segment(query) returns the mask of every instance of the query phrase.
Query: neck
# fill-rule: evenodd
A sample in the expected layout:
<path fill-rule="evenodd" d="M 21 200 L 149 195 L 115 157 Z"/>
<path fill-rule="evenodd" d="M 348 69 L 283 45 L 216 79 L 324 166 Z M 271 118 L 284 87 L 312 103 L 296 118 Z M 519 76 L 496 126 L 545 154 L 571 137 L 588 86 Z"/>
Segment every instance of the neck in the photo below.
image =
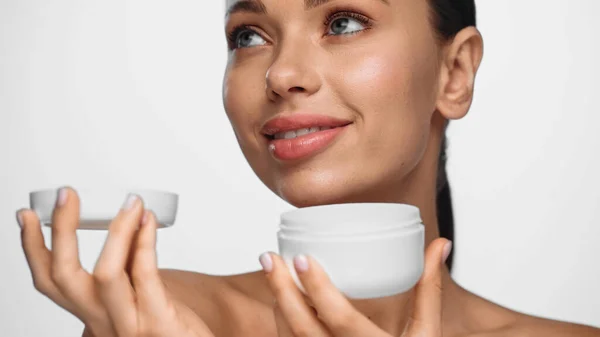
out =
<path fill-rule="evenodd" d="M 379 199 L 383 198 L 390 202 L 405 203 L 418 207 L 425 227 L 425 248 L 439 236 L 436 199 L 437 195 L 436 183 L 438 164 L 438 158 L 443 130 L 443 123 L 434 123 L 428 148 L 422 160 L 409 176 L 404 179 L 403 186 L 394 186 L 386 191 L 378 190 L 377 195 Z M 406 325 L 414 298 L 414 289 L 407 292 L 386 298 L 362 300 L 351 300 L 354 306 L 381 328 L 393 335 L 400 335 Z M 465 331 L 467 311 L 466 301 L 474 302 L 474 296 L 454 282 L 448 269 L 444 265 L 442 282 L 443 292 L 443 328 L 445 336 L 455 336 Z"/>
<path fill-rule="evenodd" d="M 352 304 L 364 315 L 382 329 L 394 336 L 400 336 L 406 325 L 410 314 L 414 298 L 414 289 L 407 292 L 393 296 L 376 299 L 351 300 Z M 443 290 L 442 295 L 443 307 L 442 311 L 444 336 L 455 336 L 464 331 L 467 324 L 462 320 L 468 315 L 461 311 L 469 307 L 465 304 L 470 298 L 469 293 L 457 284 L 452 278 L 448 268 L 444 265 L 442 273 L 442 286 Z M 424 221 L 432 226 L 427 228 L 425 240 L 427 245 L 439 236 L 437 233 L 437 222 L 427 212 L 422 215 Z"/>
<path fill-rule="evenodd" d="M 434 118 L 433 126 L 428 147 L 421 161 L 409 176 L 405 178 L 401 186 L 379 187 L 367 195 L 355 196 L 356 200 L 344 200 L 358 202 L 366 200 L 373 202 L 389 202 L 410 204 L 419 208 L 425 228 L 425 248 L 439 236 L 436 199 L 437 195 L 436 185 L 438 158 L 444 126 L 441 118 Z M 476 330 L 483 324 L 479 319 L 472 319 L 480 316 L 482 310 L 491 315 L 495 315 L 494 311 L 485 310 L 487 302 L 464 289 L 453 280 L 447 267 L 442 268 L 442 299 L 443 303 L 442 314 L 442 328 L 444 336 L 454 336 L 465 335 L 467 331 Z M 354 307 L 379 327 L 394 336 L 400 336 L 408 320 L 414 299 L 414 289 L 404 293 L 389 297 L 374 299 L 350 300 Z M 263 286 L 251 285 L 248 280 L 236 283 L 238 287 L 242 288 L 260 298 L 267 305 L 272 305 L 272 295 L 268 288 L 262 271 L 250 274 L 257 276 L 254 282 Z M 260 295 L 256 295 L 257 289 L 264 289 Z"/>

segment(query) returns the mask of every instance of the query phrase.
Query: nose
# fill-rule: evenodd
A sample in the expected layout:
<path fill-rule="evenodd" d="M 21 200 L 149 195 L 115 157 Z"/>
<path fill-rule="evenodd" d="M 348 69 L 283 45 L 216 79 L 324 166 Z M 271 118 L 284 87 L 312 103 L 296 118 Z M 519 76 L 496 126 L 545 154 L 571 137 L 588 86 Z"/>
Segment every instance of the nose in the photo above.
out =
<path fill-rule="evenodd" d="M 289 99 L 298 94 L 302 94 L 309 96 L 317 92 L 321 86 L 321 80 L 317 68 L 317 59 L 310 56 L 306 47 L 297 45 L 286 49 L 282 48 L 276 58 L 267 71 L 266 76 L 266 87 L 267 95 L 271 101 L 276 101 L 279 99 Z"/>

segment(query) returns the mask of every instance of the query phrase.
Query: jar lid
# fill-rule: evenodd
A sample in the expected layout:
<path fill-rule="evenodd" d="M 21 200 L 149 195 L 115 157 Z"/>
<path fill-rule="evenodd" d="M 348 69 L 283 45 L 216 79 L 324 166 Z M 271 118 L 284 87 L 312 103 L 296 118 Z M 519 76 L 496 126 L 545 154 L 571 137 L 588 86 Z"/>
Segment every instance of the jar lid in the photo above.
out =
<path fill-rule="evenodd" d="M 309 231 L 313 233 L 352 233 L 378 231 L 385 229 L 411 227 L 422 223 L 419 209 L 411 205 L 395 203 L 346 203 L 342 204 L 323 205 L 300 208 L 282 213 L 280 225 L 282 229 L 294 231 Z"/>
<path fill-rule="evenodd" d="M 128 193 L 133 193 L 138 195 L 142 198 L 145 208 L 154 212 L 160 229 L 166 227 L 171 227 L 175 222 L 178 205 L 178 195 L 172 192 L 149 189 L 131 188 L 110 188 L 99 186 L 91 189 L 79 188 L 75 189 L 80 199 L 80 214 L 79 229 L 83 229 L 106 230 L 118 212 L 124 200 Z M 30 208 L 36 212 L 42 225 L 51 226 L 52 219 L 52 215 L 55 205 L 58 192 L 57 188 L 38 190 L 29 192 Z"/>

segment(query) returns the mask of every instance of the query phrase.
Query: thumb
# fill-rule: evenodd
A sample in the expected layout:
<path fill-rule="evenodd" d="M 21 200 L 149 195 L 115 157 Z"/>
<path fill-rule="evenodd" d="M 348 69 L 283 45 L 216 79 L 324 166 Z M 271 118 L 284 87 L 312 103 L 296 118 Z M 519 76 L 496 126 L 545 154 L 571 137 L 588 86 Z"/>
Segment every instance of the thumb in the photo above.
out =
<path fill-rule="evenodd" d="M 452 247 L 452 242 L 444 238 L 438 238 L 430 243 L 425 253 L 425 265 L 423 274 L 415 289 L 415 300 L 409 327 L 408 328 L 408 336 L 424 335 L 427 336 L 441 336 L 442 302 L 442 271 L 443 265 Z"/>

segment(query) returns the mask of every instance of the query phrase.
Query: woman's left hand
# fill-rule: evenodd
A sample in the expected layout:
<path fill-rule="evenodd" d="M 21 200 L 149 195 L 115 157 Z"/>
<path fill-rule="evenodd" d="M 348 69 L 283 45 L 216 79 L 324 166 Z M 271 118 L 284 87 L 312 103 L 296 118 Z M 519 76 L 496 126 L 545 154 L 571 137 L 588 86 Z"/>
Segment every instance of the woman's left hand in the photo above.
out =
<path fill-rule="evenodd" d="M 309 257 L 295 257 L 294 263 L 297 274 L 307 294 L 303 294 L 294 282 L 283 259 L 275 253 L 264 253 L 260 258 L 270 287 L 275 297 L 274 313 L 279 337 L 305 337 L 392 337 L 389 333 L 381 329 L 356 309 L 349 301 L 331 282 L 329 278 L 317 261 Z M 428 247 L 425 254 L 425 265 L 423 274 L 415 289 L 415 301 L 402 337 L 435 337 L 442 336 L 442 266 L 444 262 L 444 245 L 450 241 L 442 237 L 433 241 Z M 305 297 L 312 303 L 314 309 L 306 302 Z"/>

